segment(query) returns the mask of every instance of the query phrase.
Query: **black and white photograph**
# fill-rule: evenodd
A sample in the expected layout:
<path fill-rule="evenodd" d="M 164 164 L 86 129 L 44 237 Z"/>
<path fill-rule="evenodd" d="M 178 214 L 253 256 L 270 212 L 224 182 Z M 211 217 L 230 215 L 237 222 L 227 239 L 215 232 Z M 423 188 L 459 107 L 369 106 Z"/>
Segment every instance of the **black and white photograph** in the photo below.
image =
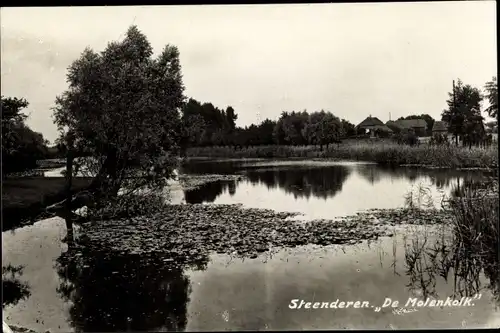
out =
<path fill-rule="evenodd" d="M 2 307 L 3 333 L 215 331 L 364 330 L 500 328 L 497 34 L 496 1 L 432 1 L 424 2 L 378 2 L 133 6 L 1 7 L 1 129 Z"/>

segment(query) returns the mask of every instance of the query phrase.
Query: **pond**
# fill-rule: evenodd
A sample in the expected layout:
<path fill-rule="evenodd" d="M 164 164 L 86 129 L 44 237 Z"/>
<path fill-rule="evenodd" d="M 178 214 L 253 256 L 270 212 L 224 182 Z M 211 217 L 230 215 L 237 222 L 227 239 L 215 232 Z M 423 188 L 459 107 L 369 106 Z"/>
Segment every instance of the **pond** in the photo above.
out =
<path fill-rule="evenodd" d="M 247 207 L 297 212 L 304 214 L 300 218 L 313 219 L 332 218 L 355 214 L 360 211 L 371 209 L 387 209 L 403 207 L 409 194 L 413 195 L 415 201 L 420 197 L 423 209 L 430 201 L 435 207 L 439 207 L 443 198 L 449 196 L 454 188 L 462 182 L 479 180 L 485 176 L 485 172 L 471 171 L 459 171 L 440 169 L 396 168 L 381 167 L 375 164 L 347 162 L 270 160 L 226 161 L 209 161 L 201 160 L 188 162 L 180 168 L 180 174 L 239 174 L 243 176 L 241 180 L 219 181 L 206 184 L 197 189 L 174 196 L 178 201 L 190 203 L 241 204 Z M 420 190 L 425 190 L 424 194 L 418 196 Z"/>
<path fill-rule="evenodd" d="M 387 237 L 355 245 L 311 246 L 283 249 L 274 254 L 262 253 L 255 259 L 241 259 L 219 254 L 204 257 L 181 267 L 167 261 L 95 254 L 84 264 L 65 260 L 67 253 L 73 251 L 62 240 L 66 233 L 64 221 L 57 217 L 37 222 L 33 225 L 2 233 L 2 265 L 24 266 L 23 270 L 10 278 L 17 283 L 10 292 L 10 304 L 4 304 L 3 318 L 9 325 L 20 326 L 41 332 L 122 331 L 155 331 L 178 330 L 195 331 L 230 330 L 337 329 L 382 329 L 498 327 L 500 314 L 492 294 L 486 287 L 489 280 L 480 273 L 481 296 L 470 301 L 470 306 L 422 308 L 410 305 L 408 314 L 388 307 L 375 311 L 388 298 L 399 301 L 402 308 L 409 298 L 425 299 L 431 288 L 435 292 L 434 297 L 445 300 L 454 293 L 453 281 L 431 274 L 432 286 L 419 284 L 414 272 L 408 272 L 407 263 L 410 245 L 425 238 L 430 244 L 442 234 L 438 227 L 422 226 L 398 227 L 391 238 Z M 220 181 L 174 195 L 175 200 L 193 203 L 239 203 L 248 207 L 300 212 L 311 218 L 332 218 L 373 208 L 395 208 L 404 205 L 404 197 L 412 187 L 423 183 L 433 196 L 449 195 L 456 183 L 485 177 L 480 173 L 443 170 L 389 169 L 370 164 L 317 162 L 247 160 L 243 161 L 192 161 L 181 166 L 179 174 L 242 174 L 241 180 Z M 366 308 L 290 309 L 291 300 L 310 302 L 370 302 Z"/>

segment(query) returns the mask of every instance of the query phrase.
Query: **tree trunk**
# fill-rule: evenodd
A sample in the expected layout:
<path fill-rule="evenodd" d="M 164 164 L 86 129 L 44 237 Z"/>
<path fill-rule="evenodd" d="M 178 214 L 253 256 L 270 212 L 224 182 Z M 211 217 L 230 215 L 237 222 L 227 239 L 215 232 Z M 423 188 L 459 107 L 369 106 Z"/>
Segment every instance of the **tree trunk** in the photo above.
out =
<path fill-rule="evenodd" d="M 92 181 L 90 185 L 84 190 L 77 193 L 73 196 L 71 192 L 73 165 L 74 159 L 73 152 L 68 152 L 66 166 L 66 199 L 58 203 L 52 205 L 46 208 L 47 211 L 51 211 L 56 214 L 65 218 L 68 232 L 68 239 L 72 239 L 73 230 L 72 211 L 81 208 L 90 204 L 103 202 L 102 199 L 114 197 L 118 194 L 119 186 L 110 182 L 107 178 L 108 175 L 112 176 L 117 174 L 118 169 L 117 156 L 116 152 L 111 152 L 108 156 L 97 176 Z"/>
<path fill-rule="evenodd" d="M 458 135 L 455 135 L 455 138 L 456 146 L 458 146 Z"/>
<path fill-rule="evenodd" d="M 73 153 L 71 148 L 69 148 L 67 153 L 66 164 L 66 191 L 65 214 L 65 219 L 67 231 L 67 235 L 66 239 L 68 244 L 73 244 L 74 240 L 73 228 L 72 213 L 72 206 L 71 208 L 72 196 L 71 190 L 72 184 L 73 162 Z"/>

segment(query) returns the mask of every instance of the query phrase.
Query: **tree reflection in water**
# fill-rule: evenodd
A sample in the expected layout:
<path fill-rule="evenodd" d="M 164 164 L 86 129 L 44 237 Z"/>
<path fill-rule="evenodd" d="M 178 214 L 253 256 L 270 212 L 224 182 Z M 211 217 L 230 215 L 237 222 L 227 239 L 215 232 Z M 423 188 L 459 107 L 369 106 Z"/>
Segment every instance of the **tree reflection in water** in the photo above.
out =
<path fill-rule="evenodd" d="M 483 190 L 487 188 L 498 188 L 498 182 L 477 184 L 479 183 L 471 181 L 464 183 L 452 191 L 452 196 L 447 207 L 452 217 L 452 225 L 439 227 L 437 240 L 429 240 L 429 233 L 415 234 L 415 238 L 405 246 L 405 264 L 410 281 L 408 288 L 420 290 L 424 296 L 436 296 L 436 277 L 442 277 L 447 283 L 453 283 L 455 296 L 472 296 L 486 288 L 491 289 L 496 305 L 500 305 L 500 285 L 498 243 L 498 222 L 499 214 L 498 191 L 488 192 Z M 487 286 L 482 285 L 481 280 L 482 276 L 486 277 L 489 282 Z"/>
<path fill-rule="evenodd" d="M 299 198 L 303 197 L 308 198 L 312 196 L 325 199 L 333 197 L 340 192 L 351 171 L 348 167 L 339 165 L 330 167 L 316 168 L 307 168 L 303 167 L 293 168 L 278 168 L 269 170 L 254 170 L 247 172 L 247 176 L 250 181 L 255 184 L 263 183 L 269 188 L 280 188 L 289 194 L 293 194 L 295 198 Z"/>
<path fill-rule="evenodd" d="M 229 174 L 244 173 L 252 184 L 258 185 L 263 184 L 269 189 L 282 188 L 287 194 L 292 194 L 297 198 L 310 198 L 311 196 L 324 199 L 333 197 L 338 194 L 353 169 L 363 178 L 373 185 L 381 181 L 392 179 L 404 179 L 414 182 L 423 177 L 429 179 L 431 184 L 439 189 L 449 187 L 460 179 L 469 179 L 477 181 L 484 177 L 484 173 L 475 171 L 469 172 L 457 170 L 428 169 L 405 167 L 396 167 L 370 164 L 353 166 L 341 165 L 314 167 L 303 165 L 292 166 L 288 165 L 264 166 L 245 164 L 241 162 L 214 162 L 205 161 L 184 163 L 180 169 L 180 173 L 209 174 Z M 206 184 L 197 189 L 185 192 L 186 202 L 191 203 L 213 202 L 227 189 L 230 195 L 234 195 L 237 183 L 233 181 L 220 181 Z"/>
<path fill-rule="evenodd" d="M 20 282 L 20 276 L 22 275 L 24 267 L 22 266 L 14 266 L 10 265 L 2 266 L 2 308 L 12 305 L 16 305 L 20 300 L 28 298 L 31 294 L 29 285 L 24 282 Z"/>
<path fill-rule="evenodd" d="M 232 197 L 235 193 L 236 185 L 236 181 L 232 180 L 227 181 L 219 180 L 218 181 L 206 183 L 201 185 L 197 188 L 192 190 L 188 190 L 184 191 L 185 197 L 186 202 L 190 204 L 196 204 L 206 202 L 210 203 L 215 201 L 217 197 L 223 193 L 227 189 Z"/>
<path fill-rule="evenodd" d="M 460 179 L 467 179 L 477 182 L 484 178 L 484 176 L 490 174 L 487 172 L 482 172 L 474 171 L 470 172 L 457 170 L 441 169 L 429 169 L 406 167 L 395 167 L 379 165 L 361 165 L 356 169 L 357 173 L 373 185 L 385 179 L 406 179 L 412 182 L 414 182 L 422 177 L 430 178 L 430 184 L 440 189 L 445 187 L 449 187 Z"/>
<path fill-rule="evenodd" d="M 62 281 L 57 291 L 63 298 L 72 303 L 69 313 L 72 326 L 78 331 L 92 332 L 101 331 L 125 331 L 184 330 L 187 322 L 187 304 L 189 300 L 190 286 L 189 278 L 184 274 L 186 268 L 202 270 L 206 268 L 208 257 L 200 256 L 191 259 L 183 258 L 166 258 L 159 248 L 156 253 L 124 254 L 120 251 L 106 252 L 97 250 L 98 246 L 90 244 L 84 234 L 79 241 L 87 245 L 82 247 L 70 242 L 67 250 L 56 261 L 55 267 Z M 114 204 L 111 216 L 147 216 L 163 208 L 165 202 L 159 194 L 145 193 L 140 195 L 133 195 Z"/>
<path fill-rule="evenodd" d="M 154 330 L 181 331 L 185 329 L 187 322 L 187 304 L 189 300 L 190 286 L 189 278 L 184 274 L 184 269 L 189 268 L 201 270 L 206 269 L 208 258 L 202 258 L 188 262 L 184 261 L 182 265 L 180 260 L 172 261 L 165 261 L 156 256 L 134 255 L 122 255 L 118 253 L 101 253 L 72 247 L 58 258 L 56 265 L 57 271 L 63 281 L 57 290 L 64 299 L 71 301 L 70 316 L 72 325 L 78 331 L 150 331 Z"/>
<path fill-rule="evenodd" d="M 293 194 L 295 198 L 299 198 L 303 197 L 308 198 L 312 196 L 325 199 L 333 197 L 342 190 L 342 185 L 347 179 L 350 173 L 350 169 L 344 166 L 336 166 L 325 168 L 306 168 L 302 167 L 298 168 L 280 168 L 261 170 L 251 170 L 246 173 L 247 177 L 252 184 L 264 184 L 269 188 L 280 188 L 289 194 Z M 185 196 L 186 202 L 192 204 L 206 202 L 214 202 L 216 198 L 227 190 L 231 196 L 235 195 L 237 182 L 233 181 L 218 181 L 205 184 L 194 190 L 185 191 Z"/>

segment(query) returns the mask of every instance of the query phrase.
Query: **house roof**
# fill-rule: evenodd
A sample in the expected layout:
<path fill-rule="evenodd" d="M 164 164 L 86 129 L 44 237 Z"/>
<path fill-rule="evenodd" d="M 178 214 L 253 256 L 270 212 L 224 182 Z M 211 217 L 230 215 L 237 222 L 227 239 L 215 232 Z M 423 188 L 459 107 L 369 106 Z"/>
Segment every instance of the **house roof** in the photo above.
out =
<path fill-rule="evenodd" d="M 409 119 L 407 120 L 397 120 L 396 122 L 400 127 L 405 128 L 426 128 L 427 126 L 427 122 L 423 119 Z"/>
<path fill-rule="evenodd" d="M 362 128 L 365 127 L 372 127 L 377 125 L 380 126 L 384 126 L 384 123 L 381 121 L 376 117 L 368 117 L 357 126 Z"/>
<path fill-rule="evenodd" d="M 378 130 L 382 130 L 386 132 L 392 133 L 393 131 L 387 126 L 383 124 L 381 125 L 375 125 L 373 128 L 373 129 Z"/>
<path fill-rule="evenodd" d="M 445 122 L 443 121 L 435 121 L 432 129 L 433 133 L 435 131 L 447 131 L 447 126 Z"/>
<path fill-rule="evenodd" d="M 393 121 L 389 120 L 391 121 L 387 121 L 386 124 L 388 126 L 392 126 L 402 129 L 402 126 L 397 123 L 398 122 Z"/>

